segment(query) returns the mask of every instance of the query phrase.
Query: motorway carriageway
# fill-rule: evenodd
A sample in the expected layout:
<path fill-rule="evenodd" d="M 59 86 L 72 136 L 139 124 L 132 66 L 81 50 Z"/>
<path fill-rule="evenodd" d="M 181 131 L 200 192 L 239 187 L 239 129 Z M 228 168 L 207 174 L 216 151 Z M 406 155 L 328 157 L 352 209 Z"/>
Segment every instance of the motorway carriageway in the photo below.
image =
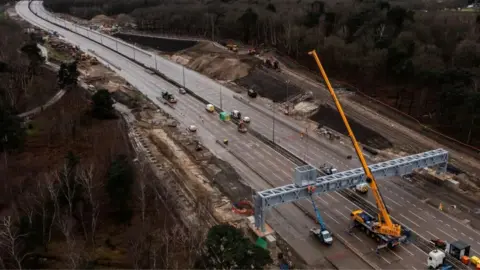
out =
<path fill-rule="evenodd" d="M 106 50 L 102 50 L 100 45 L 89 42 L 83 38 L 50 24 L 34 16 L 28 10 L 26 2 L 20 2 L 17 6 L 17 11 L 22 17 L 27 18 L 43 28 L 51 29 L 57 31 L 67 39 L 80 46 L 83 51 L 92 50 L 97 52 L 101 52 L 104 58 L 112 62 L 110 63 L 122 67 L 121 71 L 116 70 L 131 83 L 147 95 L 151 100 L 180 121 L 185 128 L 192 123 L 196 123 L 199 127 L 198 134 L 202 139 L 203 144 L 215 152 L 224 160 L 231 163 L 245 179 L 251 180 L 252 187 L 258 190 L 266 189 L 271 187 L 260 178 L 247 167 L 235 160 L 231 160 L 224 148 L 215 143 L 215 139 L 238 134 L 235 128 L 232 124 L 227 124 L 228 129 L 224 129 L 219 126 L 215 127 L 219 132 L 215 136 L 208 132 L 213 129 L 209 126 L 204 128 L 197 114 L 206 113 L 204 106 L 190 96 L 179 96 L 180 100 L 176 110 L 157 101 L 156 97 L 160 96 L 161 89 L 173 92 L 178 89 L 155 76 L 145 73 L 143 69 L 134 63 Z M 292 205 L 288 205 L 281 207 L 285 212 L 280 213 L 277 209 L 270 212 L 278 212 L 273 218 L 279 225 L 274 227 L 276 231 L 298 250 L 306 260 L 314 265 L 318 258 L 318 249 L 320 245 L 316 239 L 312 239 L 309 235 L 308 228 L 315 226 L 314 222 L 297 208 Z M 342 269 L 366 269 L 370 267 L 355 255 L 347 250 L 341 249 L 342 245 L 337 245 L 337 247 L 327 250 L 324 254 L 338 259 L 343 258 L 336 264 Z M 305 228 L 298 232 L 303 236 L 300 238 L 296 238 L 300 234 L 296 233 L 292 238 L 293 225 L 301 224 Z M 195 104 L 197 111 L 193 109 L 187 109 L 187 103 Z M 206 116 L 212 116 L 217 125 L 226 123 L 218 123 L 218 118 L 208 114 Z M 227 130 L 228 134 L 224 133 Z"/>
<path fill-rule="evenodd" d="M 389 186 L 382 184 L 390 181 L 380 181 L 382 191 L 388 205 L 395 217 L 405 224 L 421 234 L 427 239 L 437 237 L 450 241 L 456 239 L 461 239 L 472 244 L 473 251 L 478 254 L 478 246 L 480 243 L 476 242 L 479 238 L 477 233 L 440 212 L 429 207 L 411 196 L 393 184 Z M 274 183 L 287 184 L 291 183 L 292 173 L 294 165 L 286 159 L 282 162 L 282 157 L 276 153 L 269 153 L 278 155 L 273 158 L 265 158 L 268 153 L 258 152 L 257 147 L 263 143 L 256 141 L 247 142 L 241 139 L 241 144 L 246 146 L 236 151 L 254 148 L 252 152 L 248 152 L 245 158 L 248 161 L 256 164 L 258 171 L 264 176 L 277 178 L 283 178 Z M 276 142 L 303 158 L 308 145 L 309 148 L 306 160 L 315 165 L 322 164 L 324 160 L 328 159 L 333 155 L 325 156 L 326 150 L 321 150 L 316 141 L 312 140 L 302 142 L 299 137 L 299 134 L 277 120 L 275 129 L 276 135 Z M 252 127 L 267 137 L 271 137 L 271 129 L 270 127 L 273 119 L 252 109 L 248 110 L 249 107 L 235 100 L 227 98 L 229 93 L 224 87 L 223 94 L 223 101 L 224 108 L 237 108 L 242 111 L 246 116 L 249 111 L 249 115 L 252 119 Z M 326 198 L 335 194 L 331 193 L 324 196 L 320 201 L 320 207 L 326 216 L 331 215 L 333 224 L 337 224 L 338 221 L 335 216 L 339 217 L 342 211 L 336 208 L 332 209 L 334 215 L 324 210 L 332 205 L 338 203 L 332 198 Z M 206 99 L 211 101 L 215 97 L 219 101 L 219 91 L 208 92 L 203 87 L 204 93 L 200 90 L 197 92 L 197 88 L 188 84 L 189 78 L 188 74 L 194 72 L 185 70 L 186 76 L 187 86 L 203 97 L 208 93 L 211 93 Z M 337 158 L 330 162 L 336 165 L 340 169 L 352 168 L 352 165 L 348 166 L 345 162 L 338 162 L 342 156 L 335 153 Z M 156 82 L 158 87 L 175 93 L 176 87 Z M 424 264 L 427 255 L 423 253 L 421 260 Z M 383 261 L 388 264 L 396 259 L 389 260 L 386 257 Z M 139 55 L 147 56 L 137 51 L 136 58 L 141 58 Z M 191 123 L 198 123 L 194 116 Z M 232 143 L 230 147 L 234 145 L 238 145 L 229 138 Z M 312 207 L 307 201 L 307 209 Z M 287 170 L 279 170 L 279 168 L 290 168 Z M 344 211 L 348 217 L 349 212 L 345 209 Z M 125 50 L 129 49 L 133 53 L 133 49 L 125 47 Z M 404 260 L 396 256 L 395 257 L 400 261 Z M 103 41 L 110 40 L 107 38 L 102 38 Z M 119 45 L 119 50 L 121 50 L 123 45 Z M 233 129 L 234 135 L 240 135 L 235 132 Z M 422 206 L 430 209 L 424 209 L 420 207 Z M 144 72 L 136 72 L 139 75 Z M 372 197 L 368 199 L 372 202 Z M 197 82 L 196 85 L 202 85 Z M 371 242 L 370 238 L 366 240 Z M 200 109 L 203 110 L 202 104 Z M 159 58 L 157 62 L 161 62 Z M 255 159 L 250 156 L 257 157 Z M 359 232 L 356 236 L 360 236 Z M 274 168 L 273 173 L 271 168 Z"/>

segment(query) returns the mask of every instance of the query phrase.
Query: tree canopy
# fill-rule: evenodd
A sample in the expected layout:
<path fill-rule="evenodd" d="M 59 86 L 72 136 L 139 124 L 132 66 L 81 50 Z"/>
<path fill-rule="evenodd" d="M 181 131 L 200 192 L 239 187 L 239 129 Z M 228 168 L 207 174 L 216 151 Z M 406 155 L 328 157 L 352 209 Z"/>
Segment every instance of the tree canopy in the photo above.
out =
<path fill-rule="evenodd" d="M 7 108 L 0 103 L 0 152 L 14 150 L 18 149 L 22 147 L 26 136 L 25 130 L 22 119 L 15 115 L 13 111 Z"/>
<path fill-rule="evenodd" d="M 99 119 L 109 119 L 116 118 L 115 112 L 113 106 L 114 103 L 112 99 L 111 95 L 108 90 L 102 89 L 96 92 L 92 97 L 92 112 L 93 116 Z"/>
<path fill-rule="evenodd" d="M 209 230 L 204 248 L 205 250 L 197 262 L 196 268 L 207 269 L 263 269 L 265 265 L 272 263 L 269 251 L 257 246 L 244 236 L 240 230 L 230 225 L 215 225 Z"/>

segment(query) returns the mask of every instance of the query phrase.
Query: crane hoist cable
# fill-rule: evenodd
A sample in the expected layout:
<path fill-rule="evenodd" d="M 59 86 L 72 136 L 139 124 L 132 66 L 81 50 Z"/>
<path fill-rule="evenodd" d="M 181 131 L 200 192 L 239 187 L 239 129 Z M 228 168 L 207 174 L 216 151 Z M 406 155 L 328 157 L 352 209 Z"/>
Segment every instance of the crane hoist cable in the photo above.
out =
<path fill-rule="evenodd" d="M 348 132 L 350 138 L 360 161 L 366 176 L 366 181 L 369 185 L 374 195 L 377 207 L 379 211 L 378 216 L 379 225 L 375 227 L 375 231 L 378 233 L 398 237 L 402 235 L 402 227 L 398 224 L 394 224 L 392 221 L 373 175 L 370 170 L 355 136 L 352 130 L 341 105 L 333 89 L 325 71 L 315 50 L 313 50 L 308 53 L 313 56 L 330 93 L 338 111 Z"/>

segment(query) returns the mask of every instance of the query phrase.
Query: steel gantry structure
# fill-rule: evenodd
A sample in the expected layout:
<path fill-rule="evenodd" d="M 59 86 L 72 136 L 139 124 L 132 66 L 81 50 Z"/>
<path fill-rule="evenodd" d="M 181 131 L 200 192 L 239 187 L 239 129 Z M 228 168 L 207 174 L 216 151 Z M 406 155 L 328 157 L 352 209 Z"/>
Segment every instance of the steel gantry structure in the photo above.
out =
<path fill-rule="evenodd" d="M 294 173 L 294 183 L 287 185 L 257 192 L 254 198 L 255 210 L 254 214 L 255 220 L 255 226 L 265 232 L 265 211 L 272 207 L 283 204 L 310 198 L 311 195 L 341 190 L 351 188 L 366 181 L 366 176 L 362 168 L 358 168 L 325 176 L 314 167 L 310 165 L 303 165 L 305 166 L 296 167 Z M 405 175 L 413 172 L 414 170 L 429 167 L 437 167 L 437 173 L 441 173 L 446 172 L 448 161 L 448 152 L 442 148 L 434 150 L 370 165 L 371 172 L 376 179 Z M 310 194 L 308 190 L 308 186 L 315 186 L 314 194 Z"/>

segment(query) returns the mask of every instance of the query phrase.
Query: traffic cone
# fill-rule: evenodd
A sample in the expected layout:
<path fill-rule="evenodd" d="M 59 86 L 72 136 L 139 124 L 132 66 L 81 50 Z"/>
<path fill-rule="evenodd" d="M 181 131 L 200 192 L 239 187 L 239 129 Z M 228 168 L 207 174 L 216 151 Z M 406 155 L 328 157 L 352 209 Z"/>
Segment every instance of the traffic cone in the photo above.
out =
<path fill-rule="evenodd" d="M 440 203 L 438 209 L 441 211 L 443 211 L 443 205 L 444 204 Z"/>

